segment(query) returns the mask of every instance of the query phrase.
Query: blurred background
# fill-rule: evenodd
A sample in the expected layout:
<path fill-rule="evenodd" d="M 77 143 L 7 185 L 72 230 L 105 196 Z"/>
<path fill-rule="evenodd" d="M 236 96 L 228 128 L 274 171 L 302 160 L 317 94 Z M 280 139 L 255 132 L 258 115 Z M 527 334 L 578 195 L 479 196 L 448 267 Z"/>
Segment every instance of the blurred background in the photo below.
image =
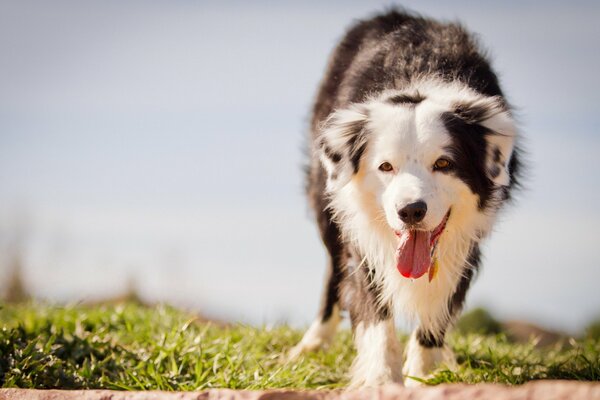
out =
<path fill-rule="evenodd" d="M 391 2 L 363 1 L 302 2 L 236 1 L 0 1 L 0 287 L 4 298 L 33 297 L 57 302 L 93 302 L 134 293 L 146 302 L 168 302 L 219 318 L 255 324 L 285 322 L 304 327 L 317 312 L 326 257 L 303 195 L 303 149 L 311 104 L 329 54 L 351 21 L 388 8 Z M 450 2 L 406 1 L 404 7 L 433 17 L 464 22 L 488 48 L 509 101 L 516 106 L 530 165 L 526 187 L 516 205 L 507 209 L 485 249 L 485 266 L 468 296 L 467 307 L 484 306 L 502 319 L 521 319 L 566 332 L 577 332 L 600 314 L 599 269 L 600 175 L 595 170 L 600 149 L 599 123 L 600 85 L 600 3 L 596 1 L 553 2 L 511 1 Z"/>

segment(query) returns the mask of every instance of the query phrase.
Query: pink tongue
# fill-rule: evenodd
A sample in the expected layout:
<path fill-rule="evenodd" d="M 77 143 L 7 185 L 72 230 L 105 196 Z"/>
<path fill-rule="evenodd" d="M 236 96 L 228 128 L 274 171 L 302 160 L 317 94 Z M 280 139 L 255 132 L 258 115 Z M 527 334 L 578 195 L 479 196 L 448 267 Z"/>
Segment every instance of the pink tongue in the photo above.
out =
<path fill-rule="evenodd" d="M 418 231 L 408 230 L 403 232 L 400 238 L 400 244 L 397 250 L 397 268 L 402 275 L 407 278 L 418 278 L 425 274 L 431 265 L 430 232 L 424 231 Z"/>

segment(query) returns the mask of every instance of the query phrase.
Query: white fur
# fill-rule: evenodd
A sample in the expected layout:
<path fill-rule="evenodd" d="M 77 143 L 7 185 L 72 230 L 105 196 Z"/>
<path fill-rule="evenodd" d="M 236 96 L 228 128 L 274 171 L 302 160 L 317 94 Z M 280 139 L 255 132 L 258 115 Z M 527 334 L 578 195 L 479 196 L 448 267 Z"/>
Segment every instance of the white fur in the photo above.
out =
<path fill-rule="evenodd" d="M 418 386 L 422 384 L 419 381 L 411 378 L 412 377 L 423 379 L 429 378 L 435 370 L 441 367 L 446 367 L 452 369 L 456 369 L 456 362 L 455 357 L 451 349 L 447 346 L 440 348 L 425 348 L 419 344 L 415 334 L 413 332 L 405 349 L 403 372 L 405 378 L 404 382 L 405 386 Z"/>
<path fill-rule="evenodd" d="M 452 110 L 455 105 L 462 102 L 487 102 L 492 114 L 483 125 L 501 134 L 492 138 L 499 147 L 507 166 L 514 144 L 515 130 L 509 114 L 497 105 L 498 99 L 482 96 L 466 86 L 458 83 L 441 83 L 437 81 L 420 81 L 406 92 L 417 91 L 427 98 L 419 105 L 407 107 L 387 104 L 382 100 L 394 93 L 388 92 L 362 105 L 354 106 L 349 110 L 335 112 L 323 133 L 329 145 L 335 150 L 342 142 L 344 125 L 369 116 L 368 127 L 372 137 L 357 174 L 348 173 L 344 179 L 338 175 L 346 167 L 329 165 L 329 171 L 338 173 L 337 182 L 329 186 L 330 207 L 343 227 L 342 231 L 360 250 L 375 271 L 377 281 L 383 284 L 383 301 L 393 303 L 396 312 L 419 321 L 424 328 L 436 328 L 439 323 L 448 319 L 448 301 L 459 280 L 470 249 L 471 241 L 480 241 L 490 230 L 495 218 L 495 212 L 480 212 L 477 206 L 478 199 L 464 182 L 452 176 L 431 172 L 431 167 L 437 158 L 444 154 L 444 147 L 450 143 L 450 138 L 439 117 L 443 112 Z M 426 276 L 416 280 L 405 279 L 396 269 L 397 238 L 393 230 L 401 230 L 404 226 L 397 216 L 397 211 L 401 206 L 422 198 L 429 205 L 424 224 L 431 231 L 439 224 L 450 207 L 452 212 L 436 250 L 439 267 L 438 276 L 430 283 Z M 394 165 L 395 173 L 383 174 L 376 169 L 384 160 Z M 508 172 L 504 171 L 497 179 L 499 184 L 507 183 Z"/>
<path fill-rule="evenodd" d="M 393 320 L 389 320 L 376 323 L 367 323 L 363 322 L 359 323 L 355 330 L 355 343 L 357 351 L 357 356 L 352 366 L 352 380 L 349 388 L 364 387 L 373 387 L 393 382 L 402 382 L 401 363 L 401 352 L 395 329 Z"/>
<path fill-rule="evenodd" d="M 498 134 L 489 136 L 490 143 L 498 147 L 506 167 L 493 182 L 498 185 L 508 185 L 508 165 L 516 135 L 511 116 L 501 106 L 498 98 L 484 96 L 461 84 L 431 80 L 418 82 L 406 92 L 417 91 L 426 98 L 421 103 L 408 106 L 387 104 L 384 100 L 395 92 L 388 92 L 347 110 L 336 111 L 323 127 L 322 136 L 331 150 L 342 152 L 348 127 L 361 120 L 365 121 L 371 136 L 358 173 L 354 174 L 346 159 L 335 165 L 323 154 L 321 159 L 330 177 L 327 188 L 331 200 L 330 207 L 342 228 L 345 238 L 357 246 L 375 272 L 375 279 L 383 288 L 381 296 L 384 303 L 392 304 L 394 312 L 419 322 L 423 329 L 435 332 L 446 325 L 449 318 L 448 301 L 457 286 L 473 241 L 479 242 L 490 230 L 495 218 L 495 210 L 483 212 L 478 209 L 478 198 L 463 181 L 451 175 L 432 172 L 432 166 L 437 158 L 445 155 L 445 148 L 451 139 L 440 119 L 440 114 L 453 110 L 457 103 L 485 104 L 490 111 L 484 125 Z M 451 214 L 436 251 L 439 268 L 438 276 L 430 283 L 426 276 L 413 280 L 402 277 L 396 267 L 396 250 L 399 242 L 394 232 L 405 228 L 396 213 L 399 207 L 423 198 L 428 204 L 428 212 L 423 222 L 426 229 L 431 230 L 438 226 L 451 207 Z M 393 370 L 397 346 L 390 338 L 393 327 L 387 325 L 361 326 L 356 329 L 357 358 L 353 372 L 353 385 L 372 385 L 397 380 L 399 376 Z M 431 368 L 443 359 L 441 350 L 421 348 L 412 338 L 407 351 L 407 375 L 422 376 L 429 374 Z M 378 172 L 378 166 L 385 161 L 391 163 L 395 170 L 389 173 Z M 335 172 L 338 178 L 330 179 Z"/>
<path fill-rule="evenodd" d="M 333 309 L 332 314 L 326 322 L 322 322 L 320 318 L 314 321 L 304 335 L 301 341 L 297 345 L 292 348 L 288 354 L 288 359 L 291 360 L 298 358 L 300 355 L 323 348 L 326 348 L 331 342 L 335 334 L 341 318 L 338 306 L 336 305 Z"/>

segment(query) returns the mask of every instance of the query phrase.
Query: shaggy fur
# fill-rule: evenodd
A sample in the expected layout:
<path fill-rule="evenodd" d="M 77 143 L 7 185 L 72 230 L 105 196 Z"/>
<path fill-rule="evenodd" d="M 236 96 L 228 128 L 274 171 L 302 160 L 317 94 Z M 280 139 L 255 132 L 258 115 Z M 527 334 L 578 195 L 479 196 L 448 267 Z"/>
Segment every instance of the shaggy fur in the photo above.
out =
<path fill-rule="evenodd" d="M 354 25 L 334 51 L 313 108 L 307 190 L 330 260 L 320 315 L 293 351 L 293 356 L 326 345 L 335 331 L 340 309 L 349 310 L 358 354 L 352 369 L 352 386 L 372 386 L 402 380 L 402 375 L 424 378 L 442 363 L 451 366 L 454 362 L 450 351 L 444 344 L 445 333 L 461 309 L 472 278 L 480 263 L 479 243 L 490 231 L 497 213 L 515 185 L 519 166 L 515 124 L 496 77 L 474 38 L 459 25 L 442 23 L 398 11 L 392 11 Z M 405 351 L 404 368 L 394 329 L 395 315 L 401 315 L 419 323 Z M 407 246 L 417 243 L 431 243 L 431 264 L 418 262 L 402 267 L 402 258 Z M 427 235 L 427 241 L 415 239 Z M 417 382 L 406 378 L 405 384 Z"/>

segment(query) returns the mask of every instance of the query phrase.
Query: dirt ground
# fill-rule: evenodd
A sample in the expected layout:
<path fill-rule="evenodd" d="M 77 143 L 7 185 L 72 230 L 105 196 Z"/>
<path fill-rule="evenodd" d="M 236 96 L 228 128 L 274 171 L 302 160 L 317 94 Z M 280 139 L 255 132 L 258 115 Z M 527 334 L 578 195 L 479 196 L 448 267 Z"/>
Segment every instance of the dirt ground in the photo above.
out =
<path fill-rule="evenodd" d="M 398 385 L 391 385 L 375 389 L 366 389 L 354 391 L 304 391 L 282 390 L 254 391 L 238 391 L 226 389 L 214 389 L 198 392 L 166 392 L 156 391 L 134 392 L 102 390 L 39 390 L 17 389 L 0 389 L 0 400 L 73 400 L 77 399 L 90 400 L 230 400 L 306 400 L 310 399 L 323 400 L 357 400 L 362 399 L 385 400 L 397 399 L 402 400 L 548 400 L 600 400 L 600 383 L 590 382 L 558 381 L 539 381 L 511 387 L 491 384 L 471 385 L 459 384 L 420 388 L 408 388 Z"/>

